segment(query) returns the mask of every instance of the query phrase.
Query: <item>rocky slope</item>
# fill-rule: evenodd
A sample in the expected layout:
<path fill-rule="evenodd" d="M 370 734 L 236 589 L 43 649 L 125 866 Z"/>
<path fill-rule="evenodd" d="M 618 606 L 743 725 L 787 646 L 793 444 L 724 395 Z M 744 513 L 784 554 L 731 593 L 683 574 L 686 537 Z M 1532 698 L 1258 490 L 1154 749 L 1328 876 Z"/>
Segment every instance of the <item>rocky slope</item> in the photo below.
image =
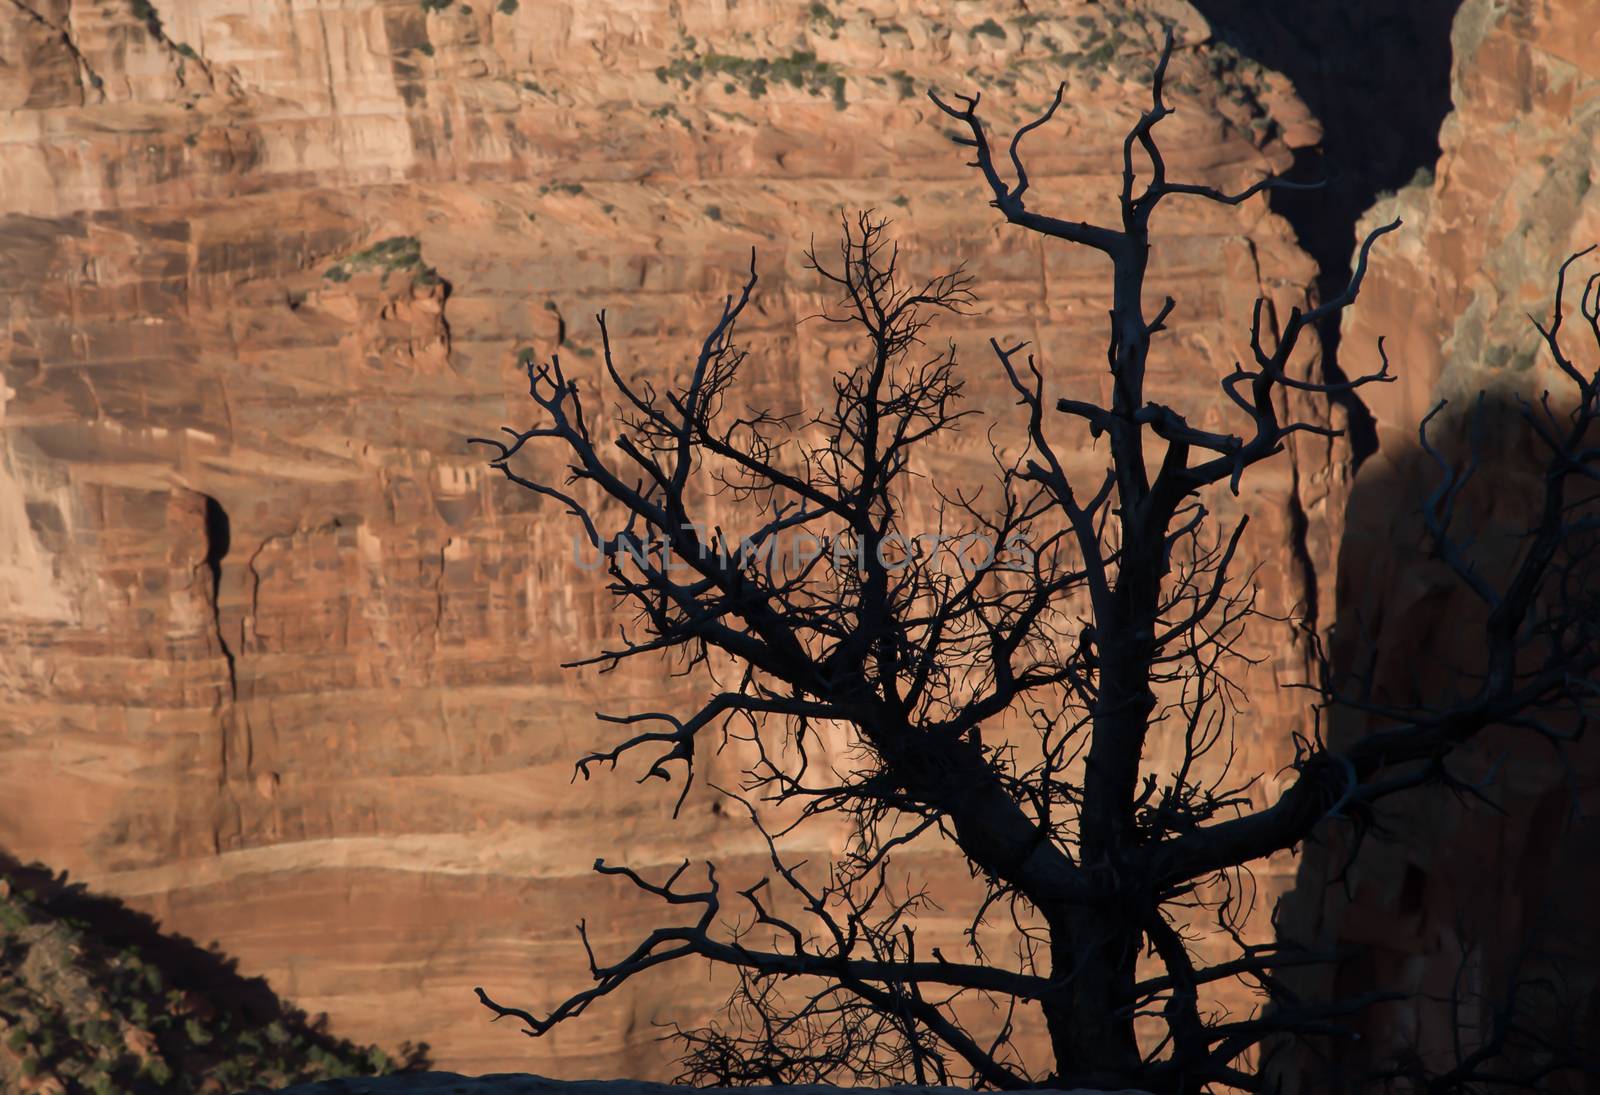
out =
<path fill-rule="evenodd" d="M 1164 146 L 1173 171 L 1223 186 L 1286 165 L 1318 132 L 1286 84 L 1208 37 L 1204 20 L 1177 0 L 1111 4 L 530 2 L 135 0 L 16 0 L 1 12 L 0 230 L 0 717 L 0 846 L 87 879 L 188 936 L 217 941 L 247 970 L 362 1041 L 429 1040 L 441 1065 L 475 1071 L 532 1067 L 551 1075 L 668 1075 L 654 1020 L 704 1016 L 724 990 L 698 978 L 642 980 L 576 1025 L 533 1044 L 485 1021 L 470 986 L 537 1009 L 586 979 L 569 924 L 584 909 L 601 947 L 618 947 L 650 924 L 657 911 L 587 868 L 597 854 L 647 867 L 710 853 L 735 873 L 757 869 L 752 833 L 699 796 L 668 826 L 669 798 L 619 775 L 571 787 L 571 760 L 602 737 L 592 711 L 690 700 L 692 683 L 564 674 L 557 663 L 609 633 L 608 604 L 572 561 L 570 533 L 549 509 L 488 476 L 461 439 L 523 418 L 516 364 L 519 349 L 556 350 L 587 381 L 598 374 L 592 313 L 607 306 L 628 368 L 660 376 L 683 357 L 757 246 L 761 305 L 749 326 L 766 396 L 781 410 L 815 399 L 849 350 L 811 316 L 827 302 L 799 259 L 811 236 L 826 242 L 842 208 L 886 210 L 918 270 L 969 262 L 984 314 L 958 331 L 974 402 L 997 419 L 1012 409 L 982 348 L 989 335 L 1029 337 L 1055 385 L 1100 390 L 1106 286 L 1096 259 L 1001 230 L 922 93 L 928 85 L 981 88 L 1003 133 L 1066 77 L 1070 109 L 1032 145 L 1034 192 L 1048 208 L 1107 214 L 1121 135 L 1143 99 L 1156 17 L 1177 19 L 1183 44 Z M 1237 209 L 1175 203 L 1160 220 L 1152 286 L 1180 300 L 1157 383 L 1207 427 L 1224 422 L 1214 379 L 1238 356 L 1252 299 L 1303 302 L 1316 274 L 1286 225 L 1254 202 Z M 1269 611 L 1330 604 L 1351 460 L 1339 445 L 1300 445 L 1233 504 L 1257 511 L 1249 547 Z M 1303 709 L 1304 652 L 1287 629 L 1263 634 L 1239 765 L 1268 773 L 1253 793 L 1271 795 Z M 981 432 L 968 431 L 936 472 L 976 475 L 987 456 Z M 930 887 L 959 893 L 962 865 L 932 851 L 911 861 Z M 1257 872 L 1263 903 L 1293 882 L 1287 860 Z M 1382 311 L 1387 331 L 1410 330 L 1408 312 Z"/>
<path fill-rule="evenodd" d="M 284 1006 L 261 980 L 243 978 L 221 956 L 180 937 L 163 934 L 145 917 L 48 872 L 0 863 L 0 1090 L 43 1095 L 177 1095 L 277 1088 L 292 1082 L 381 1074 L 424 1066 L 426 1047 L 407 1048 L 397 1061 L 375 1046 L 361 1047 L 330 1037 L 302 1013 Z"/>

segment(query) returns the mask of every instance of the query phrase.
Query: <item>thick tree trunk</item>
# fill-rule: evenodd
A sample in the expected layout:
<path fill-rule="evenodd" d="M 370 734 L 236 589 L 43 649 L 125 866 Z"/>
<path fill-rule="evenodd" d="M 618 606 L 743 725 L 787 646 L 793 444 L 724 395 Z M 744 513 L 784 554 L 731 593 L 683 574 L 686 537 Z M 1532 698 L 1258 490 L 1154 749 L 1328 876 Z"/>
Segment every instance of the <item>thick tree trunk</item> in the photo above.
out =
<path fill-rule="evenodd" d="M 1096 619 L 1099 690 L 1084 770 L 1082 807 L 1079 817 L 1079 864 L 1089 872 L 1113 872 L 1118 878 L 1138 839 L 1134 822 L 1143 747 L 1156 701 L 1150 682 L 1157 605 L 1165 568 L 1157 535 L 1154 550 L 1145 542 L 1132 542 L 1122 556 L 1117 587 Z M 1068 1082 L 1084 1087 L 1127 1088 L 1141 1070 L 1141 1056 L 1135 1035 L 1133 997 L 1137 961 L 1143 940 L 1142 913 L 1126 902 L 1077 907 L 1063 914 L 1065 932 L 1052 925 L 1052 978 L 1065 981 L 1059 1011 L 1045 1008 L 1059 1073 Z M 1124 889 L 1128 899 L 1139 900 L 1139 886 Z M 1135 519 L 1124 517 L 1125 531 Z"/>
<path fill-rule="evenodd" d="M 1059 994 L 1043 1003 L 1058 1076 L 1072 1086 L 1123 1090 L 1139 1070 L 1141 1058 L 1135 1037 L 1132 1010 L 1129 1003 L 1142 936 L 1127 916 L 1113 910 L 1076 909 L 1066 913 L 1061 923 L 1052 922 L 1051 978 L 1064 984 Z"/>

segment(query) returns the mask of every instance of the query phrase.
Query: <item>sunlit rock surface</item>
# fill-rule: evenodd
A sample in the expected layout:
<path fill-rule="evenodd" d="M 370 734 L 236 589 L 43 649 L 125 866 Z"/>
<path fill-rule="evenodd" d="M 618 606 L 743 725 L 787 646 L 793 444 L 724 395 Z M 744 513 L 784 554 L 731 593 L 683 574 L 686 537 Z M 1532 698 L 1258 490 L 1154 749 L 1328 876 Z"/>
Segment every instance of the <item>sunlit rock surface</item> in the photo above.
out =
<path fill-rule="evenodd" d="M 0 10 L 0 304 L 0 846 L 78 877 L 225 951 L 346 1037 L 385 1044 L 426 1040 L 443 1067 L 666 1077 L 673 1070 L 656 1021 L 704 1019 L 727 991 L 697 968 L 643 978 L 538 1043 L 486 1022 L 470 986 L 538 1010 L 588 981 L 571 925 L 582 914 L 608 954 L 642 936 L 661 910 L 588 867 L 597 855 L 646 869 L 709 855 L 735 880 L 761 869 L 755 834 L 701 789 L 669 825 L 673 788 L 635 787 L 630 769 L 573 786 L 572 760 L 605 738 L 593 712 L 690 705 L 703 687 L 650 665 L 602 678 L 557 667 L 612 635 L 616 620 L 558 512 L 487 473 L 462 438 L 528 420 L 517 351 L 555 352 L 586 383 L 600 377 L 593 313 L 607 307 L 624 369 L 660 377 L 680 366 L 757 249 L 750 397 L 784 411 L 815 404 L 849 354 L 842 330 L 805 319 L 831 302 L 801 260 L 809 240 L 828 250 L 841 212 L 869 206 L 891 215 L 913 271 L 969 264 L 981 314 L 954 327 L 974 404 L 1006 429 L 1013 401 L 985 347 L 989 337 L 1030 339 L 1055 393 L 1106 394 L 1104 260 L 1000 225 L 924 90 L 983 89 L 987 117 L 1004 137 L 1068 80 L 1064 109 L 1026 148 L 1038 208 L 1093 220 L 1113 217 L 1122 135 L 1145 103 L 1157 16 L 1177 20 L 1181 43 L 1162 140 L 1172 174 L 1231 188 L 1287 165 L 1318 129 L 1286 84 L 1208 39 L 1205 23 L 1182 3 L 1063 4 L 1042 15 L 1007 5 L 927 3 L 307 2 L 31 0 Z M 1260 200 L 1232 208 L 1175 199 L 1159 215 L 1150 289 L 1178 299 L 1151 386 L 1203 428 L 1240 430 L 1214 382 L 1245 352 L 1251 302 L 1305 304 L 1314 269 Z M 1302 440 L 1214 508 L 1220 521 L 1254 513 L 1245 551 L 1270 612 L 1329 610 L 1350 471 L 1344 443 Z M 1305 712 L 1306 646 L 1287 625 L 1259 631 L 1236 761 L 1258 802 L 1274 795 Z M 964 863 L 931 847 L 903 860 L 917 882 L 951 898 L 926 930 L 952 934 L 966 923 Z M 968 428 L 925 470 L 955 481 L 988 473 L 984 429 Z M 1259 907 L 1292 882 L 1291 859 L 1255 871 Z M 1362 319 L 1409 332 L 1415 303 Z M 704 763 L 707 782 L 724 782 L 738 766 L 734 752 Z M 824 854 L 839 835 L 814 830 L 796 853 Z M 1318 376 L 1313 345 L 1297 367 Z"/>

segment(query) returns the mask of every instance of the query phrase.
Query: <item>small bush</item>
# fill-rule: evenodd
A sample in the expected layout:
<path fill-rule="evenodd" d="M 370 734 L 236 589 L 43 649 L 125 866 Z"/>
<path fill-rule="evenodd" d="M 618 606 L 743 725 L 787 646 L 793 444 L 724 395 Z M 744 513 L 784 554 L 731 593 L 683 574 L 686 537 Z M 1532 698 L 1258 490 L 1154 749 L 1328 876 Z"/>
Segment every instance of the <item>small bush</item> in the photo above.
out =
<path fill-rule="evenodd" d="M 166 1085 L 172 1078 L 172 1069 L 165 1059 L 159 1056 L 154 1056 L 143 1061 L 140 1066 L 139 1071 L 140 1076 L 148 1079 L 158 1085 Z"/>
<path fill-rule="evenodd" d="M 811 21 L 824 24 L 832 31 L 837 32 L 844 24 L 845 20 L 834 14 L 827 4 L 818 0 L 810 5 L 809 12 Z"/>

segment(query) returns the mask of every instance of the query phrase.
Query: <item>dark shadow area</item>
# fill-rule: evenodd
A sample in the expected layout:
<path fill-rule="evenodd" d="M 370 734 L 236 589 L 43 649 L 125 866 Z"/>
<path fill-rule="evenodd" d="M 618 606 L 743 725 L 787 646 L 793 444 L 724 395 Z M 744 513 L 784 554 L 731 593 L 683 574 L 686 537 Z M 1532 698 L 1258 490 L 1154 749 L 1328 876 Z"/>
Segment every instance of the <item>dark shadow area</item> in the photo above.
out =
<path fill-rule="evenodd" d="M 1438 130 L 1450 110 L 1451 24 L 1461 0 L 1352 0 L 1346 3 L 1294 0 L 1265 4 L 1249 0 L 1195 0 L 1195 6 L 1212 25 L 1217 37 L 1250 58 L 1287 76 L 1324 129 L 1321 146 L 1299 150 L 1290 177 L 1297 181 L 1326 180 L 1326 185 L 1314 191 L 1273 191 L 1270 207 L 1292 225 L 1301 245 L 1317 262 L 1320 297 L 1326 300 L 1342 291 L 1352 274 L 1356 222 L 1382 192 L 1399 190 L 1421 173 L 1429 177 L 1439 156 Z M 1356 392 L 1339 397 L 1349 416 L 1355 461 L 1358 466 L 1378 447 L 1375 420 Z M 1339 317 L 1335 314 L 1319 329 L 1329 381 L 1348 379 L 1339 362 Z"/>
<path fill-rule="evenodd" d="M 231 548 L 231 523 L 227 512 L 213 496 L 204 495 L 203 525 L 206 539 L 206 551 L 204 562 L 211 579 L 211 603 L 213 628 L 228 669 L 230 691 L 237 697 L 237 666 L 235 657 L 225 637 L 221 623 L 220 599 L 222 570 L 220 566 Z"/>
<path fill-rule="evenodd" d="M 1455 787 L 1441 779 L 1325 821 L 1301 854 L 1295 883 L 1273 918 L 1281 937 L 1345 956 L 1339 961 L 1283 972 L 1281 983 L 1303 1000 L 1335 1001 L 1388 992 L 1339 1020 L 1346 1036 L 1284 1040 L 1269 1074 L 1300 1095 L 1426 1091 L 1456 1095 L 1518 1089 L 1572 1095 L 1600 1090 L 1600 917 L 1600 818 L 1592 806 L 1600 778 L 1600 734 L 1560 743 L 1525 725 L 1490 727 L 1450 754 L 1444 766 Z M 1487 607 L 1438 561 L 1421 519 L 1423 502 L 1440 484 L 1439 465 L 1415 444 L 1401 451 L 1390 445 L 1365 465 L 1347 504 L 1335 599 L 1337 616 L 1327 653 L 1339 692 L 1405 711 L 1443 711 L 1477 694 L 1488 655 Z M 1476 425 L 1465 399 L 1430 423 L 1428 438 L 1456 468 L 1466 467 L 1474 434 L 1480 447 L 1478 469 L 1460 495 L 1453 534 L 1467 539 L 1474 570 L 1500 589 L 1524 552 L 1541 503 L 1546 455 L 1512 399 L 1488 397 Z M 1591 532 L 1575 536 L 1561 557 L 1564 577 L 1542 588 L 1540 604 L 1584 604 L 1600 590 L 1600 555 Z M 1378 716 L 1334 706 L 1325 725 L 1329 744 L 1337 750 L 1384 727 Z M 1535 711 L 1539 722 L 1563 734 L 1578 728 L 1574 710 Z"/>
<path fill-rule="evenodd" d="M 395 1057 L 374 1046 L 357 1045 L 328 1033 L 326 1014 L 312 1018 L 279 997 L 262 977 L 243 977 L 232 958 L 181 935 L 162 931 L 157 921 L 111 897 L 96 894 L 37 863 L 26 865 L 0 852 L 0 1022 L 6 1048 L 0 1051 L 0 1090 L 26 1076 L 56 1075 L 71 1091 L 112 1091 L 131 1095 L 258 1090 L 318 1079 L 424 1070 L 429 1064 L 427 1043 L 402 1045 Z"/>
<path fill-rule="evenodd" d="M 221 563 L 231 548 L 231 524 L 227 513 L 215 498 L 205 495 L 204 500 L 204 523 L 207 545 L 205 563 L 213 579 L 213 595 L 216 591 L 216 584 L 220 581 Z"/>

